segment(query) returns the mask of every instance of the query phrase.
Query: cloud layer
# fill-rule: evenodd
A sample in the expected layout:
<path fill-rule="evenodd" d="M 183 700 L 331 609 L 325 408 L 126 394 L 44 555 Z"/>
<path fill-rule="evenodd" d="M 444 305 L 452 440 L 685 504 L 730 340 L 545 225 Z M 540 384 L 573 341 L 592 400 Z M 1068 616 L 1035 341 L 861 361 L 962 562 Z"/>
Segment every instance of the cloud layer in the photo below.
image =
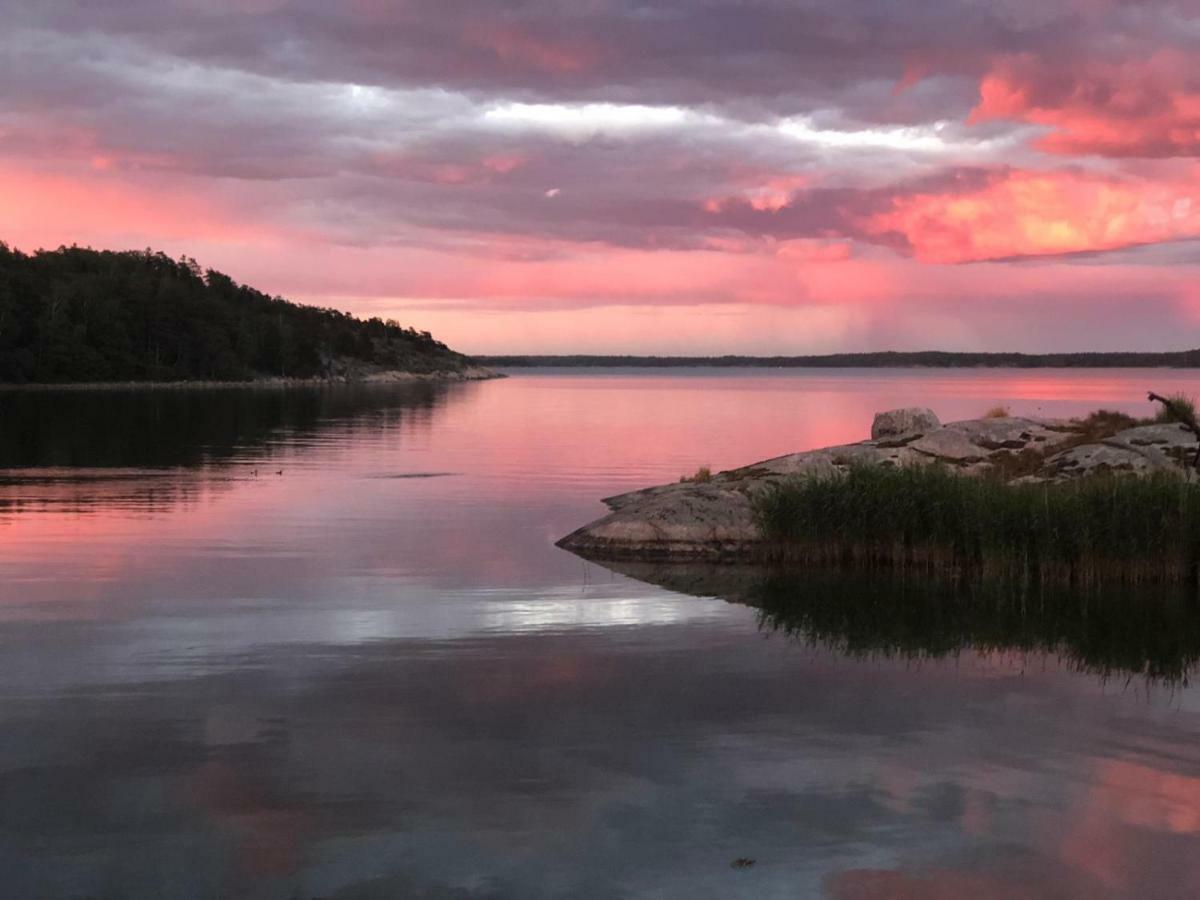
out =
<path fill-rule="evenodd" d="M 1200 10 L 1184 0 L 951 0 L 947 2 L 570 2 L 325 3 L 318 0 L 127 0 L 105 3 L 0 1 L 0 238 L 25 249 L 75 242 L 106 246 L 163 246 L 296 298 L 434 324 L 445 337 L 475 351 L 569 351 L 595 342 L 590 325 L 574 336 L 563 311 L 581 310 L 580 323 L 603 314 L 606 345 L 679 349 L 677 340 L 646 341 L 629 310 L 657 310 L 665 332 L 697 334 L 693 318 L 724 306 L 745 316 L 740 331 L 692 343 L 743 352 L 777 351 L 781 316 L 795 352 L 883 346 L 997 346 L 988 323 L 998 303 L 1023 316 L 1058 303 L 1084 319 L 1095 304 L 1103 329 L 1036 330 L 1038 339 L 1063 347 L 1157 346 L 1165 333 L 1185 343 L 1200 297 L 1200 78 L 1189 63 L 1200 50 Z M 1145 320 L 1146 303 L 1167 319 Z"/>

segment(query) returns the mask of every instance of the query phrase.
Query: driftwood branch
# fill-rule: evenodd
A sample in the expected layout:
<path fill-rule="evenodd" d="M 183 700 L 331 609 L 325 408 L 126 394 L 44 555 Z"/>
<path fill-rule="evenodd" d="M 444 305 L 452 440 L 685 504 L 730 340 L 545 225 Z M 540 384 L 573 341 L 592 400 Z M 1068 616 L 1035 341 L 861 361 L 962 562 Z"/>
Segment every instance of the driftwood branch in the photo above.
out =
<path fill-rule="evenodd" d="M 1192 413 L 1175 402 L 1154 392 L 1149 392 L 1148 399 L 1153 402 L 1161 403 L 1170 415 L 1194 435 L 1199 443 L 1193 461 L 1193 468 L 1200 469 L 1200 427 Z"/>

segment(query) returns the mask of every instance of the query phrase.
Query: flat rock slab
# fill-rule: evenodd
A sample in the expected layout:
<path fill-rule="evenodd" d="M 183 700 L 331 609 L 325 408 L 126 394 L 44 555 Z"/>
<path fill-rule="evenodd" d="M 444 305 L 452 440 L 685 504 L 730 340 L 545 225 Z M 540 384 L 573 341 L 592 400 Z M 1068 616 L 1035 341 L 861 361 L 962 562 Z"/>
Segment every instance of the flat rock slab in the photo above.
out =
<path fill-rule="evenodd" d="M 1144 475 L 1156 472 L 1185 470 L 1190 467 L 1195 455 L 1197 445 L 1195 439 L 1187 429 L 1172 423 L 1137 427 L 1120 432 L 1097 443 L 1089 443 L 1072 447 L 1046 458 L 1045 475 L 1055 478 L 1075 478 L 1104 473 L 1125 473 Z"/>
<path fill-rule="evenodd" d="M 1077 436 L 1077 432 L 1071 429 L 1070 423 L 1059 420 L 1041 420 L 1022 417 L 992 417 L 978 420 L 967 420 L 948 424 L 944 429 L 962 435 L 974 445 L 988 452 L 1003 450 L 1018 451 L 1025 449 L 1039 449 L 1066 442 Z"/>
<path fill-rule="evenodd" d="M 642 558 L 718 557 L 760 540 L 749 495 L 745 490 L 700 484 L 686 489 L 645 493 L 641 500 L 618 506 L 611 514 L 567 536 L 558 544 L 565 548 L 611 558 L 633 557 Z"/>
<path fill-rule="evenodd" d="M 943 428 L 931 433 L 923 435 L 908 445 L 912 451 L 949 462 L 963 464 L 981 462 L 989 455 L 989 451 L 972 441 L 968 434 L 951 428 Z"/>

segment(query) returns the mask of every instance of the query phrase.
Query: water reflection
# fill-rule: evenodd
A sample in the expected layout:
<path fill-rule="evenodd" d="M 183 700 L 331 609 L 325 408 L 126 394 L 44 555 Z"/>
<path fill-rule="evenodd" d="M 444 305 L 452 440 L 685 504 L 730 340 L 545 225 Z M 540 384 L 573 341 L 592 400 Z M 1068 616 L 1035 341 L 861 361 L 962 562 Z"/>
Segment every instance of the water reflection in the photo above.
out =
<path fill-rule="evenodd" d="M 941 897 L 968 883 L 1023 889 L 1023 896 L 1187 896 L 1198 883 L 1194 853 L 1200 780 L 1187 727 L 1196 716 L 1165 696 L 1098 692 L 1053 667 L 1024 677 L 967 655 L 954 665 L 863 664 L 776 641 L 765 643 L 732 622 L 484 636 L 455 641 L 376 640 L 339 648 L 320 643 L 256 648 L 207 671 L 112 689 L 83 686 L 44 696 L 5 696 L 0 806 L 0 866 L 12 896 L 223 897 L 696 897 L 893 896 L 903 887 Z M 752 870 L 732 871 L 728 862 L 744 855 L 758 860 Z"/>
<path fill-rule="evenodd" d="M 23 440 L 4 428 L 0 556 L 0 895 L 24 898 L 255 898 L 500 898 L 1001 896 L 1194 897 L 1200 888 L 1200 696 L 1171 677 L 1191 664 L 1191 612 L 1155 612 L 1125 636 L 1069 607 L 1031 623 L 985 605 L 967 622 L 935 597 L 913 596 L 897 609 L 850 609 L 832 586 L 713 583 L 712 573 L 637 581 L 558 551 L 552 541 L 602 511 L 597 498 L 676 477 L 705 463 L 717 468 L 863 434 L 875 409 L 927 400 L 949 419 L 1001 402 L 1045 404 L 1055 385 L 1020 374 L 696 374 L 591 376 L 572 373 L 415 391 L 217 397 L 153 394 L 108 417 L 85 408 L 99 395 L 22 401 Z M 1060 392 L 1067 411 L 1140 393 L 1144 375 L 1071 374 Z M 170 434 L 135 435 L 159 404 L 176 404 Z M 1097 678 L 1095 672 L 1133 669 L 1136 657 L 1156 658 L 1158 679 Z M 759 619 L 803 632 L 821 641 L 781 639 Z M 108 434 L 110 419 L 134 435 Z"/>
<path fill-rule="evenodd" d="M 1099 675 L 1140 675 L 1150 679 L 1185 684 L 1200 658 L 1200 603 L 1193 590 L 1156 586 L 1094 590 L 1020 586 L 875 573 L 861 574 L 797 568 L 625 562 L 604 564 L 615 571 L 676 592 L 723 599 L 757 608 L 760 627 L 845 656 L 867 658 L 935 659 L 965 653 L 1015 652 L 1059 655 L 1074 667 Z"/>
<path fill-rule="evenodd" d="M 428 430 L 437 412 L 453 395 L 470 391 L 475 385 L 417 383 L 394 385 L 348 385 L 287 389 L 139 390 L 0 392 L 0 517 L 38 511 L 59 511 L 73 514 L 127 510 L 161 514 L 175 505 L 195 504 L 206 492 L 229 490 L 235 481 L 283 475 L 276 466 L 281 456 L 301 446 L 375 437 L 392 432 Z M 437 473 L 417 472 L 380 477 L 420 477 Z"/>
<path fill-rule="evenodd" d="M 477 388 L 474 384 L 415 383 L 390 385 L 344 385 L 287 389 L 191 389 L 0 392 L 0 469 L 43 468 L 133 469 L 195 466 L 239 458 L 269 457 L 273 446 L 282 441 L 302 441 L 319 431 L 346 434 L 397 427 L 401 420 L 427 427 L 448 396 Z"/>

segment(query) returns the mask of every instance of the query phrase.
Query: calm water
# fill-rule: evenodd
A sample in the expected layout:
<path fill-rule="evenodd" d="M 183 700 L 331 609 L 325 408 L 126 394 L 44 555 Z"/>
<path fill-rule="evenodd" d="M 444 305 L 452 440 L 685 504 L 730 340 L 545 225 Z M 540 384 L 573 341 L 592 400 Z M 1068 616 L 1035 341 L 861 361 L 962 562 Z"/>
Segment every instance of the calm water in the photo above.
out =
<path fill-rule="evenodd" d="M 577 898 L 1190 897 L 1200 892 L 1200 697 L 1187 681 L 1200 631 L 1187 609 L 1129 630 L 1097 613 L 1049 624 L 1031 610 L 966 621 L 935 597 L 915 621 L 849 615 L 841 601 L 792 611 L 744 605 L 749 596 L 736 575 L 607 571 L 553 548 L 553 540 L 603 512 L 599 497 L 694 472 L 864 436 L 877 409 L 926 403 L 946 419 L 973 416 L 1002 401 L 1018 412 L 1065 416 L 1101 406 L 1144 412 L 1146 389 L 1200 391 L 1200 376 L 1169 371 L 550 372 L 460 386 L 279 392 L 0 394 L 0 896 L 18 898 Z M 860 582 L 837 589 L 878 603 L 891 589 Z M 1168 666 L 1140 664 L 1158 653 L 1171 653 Z"/>

